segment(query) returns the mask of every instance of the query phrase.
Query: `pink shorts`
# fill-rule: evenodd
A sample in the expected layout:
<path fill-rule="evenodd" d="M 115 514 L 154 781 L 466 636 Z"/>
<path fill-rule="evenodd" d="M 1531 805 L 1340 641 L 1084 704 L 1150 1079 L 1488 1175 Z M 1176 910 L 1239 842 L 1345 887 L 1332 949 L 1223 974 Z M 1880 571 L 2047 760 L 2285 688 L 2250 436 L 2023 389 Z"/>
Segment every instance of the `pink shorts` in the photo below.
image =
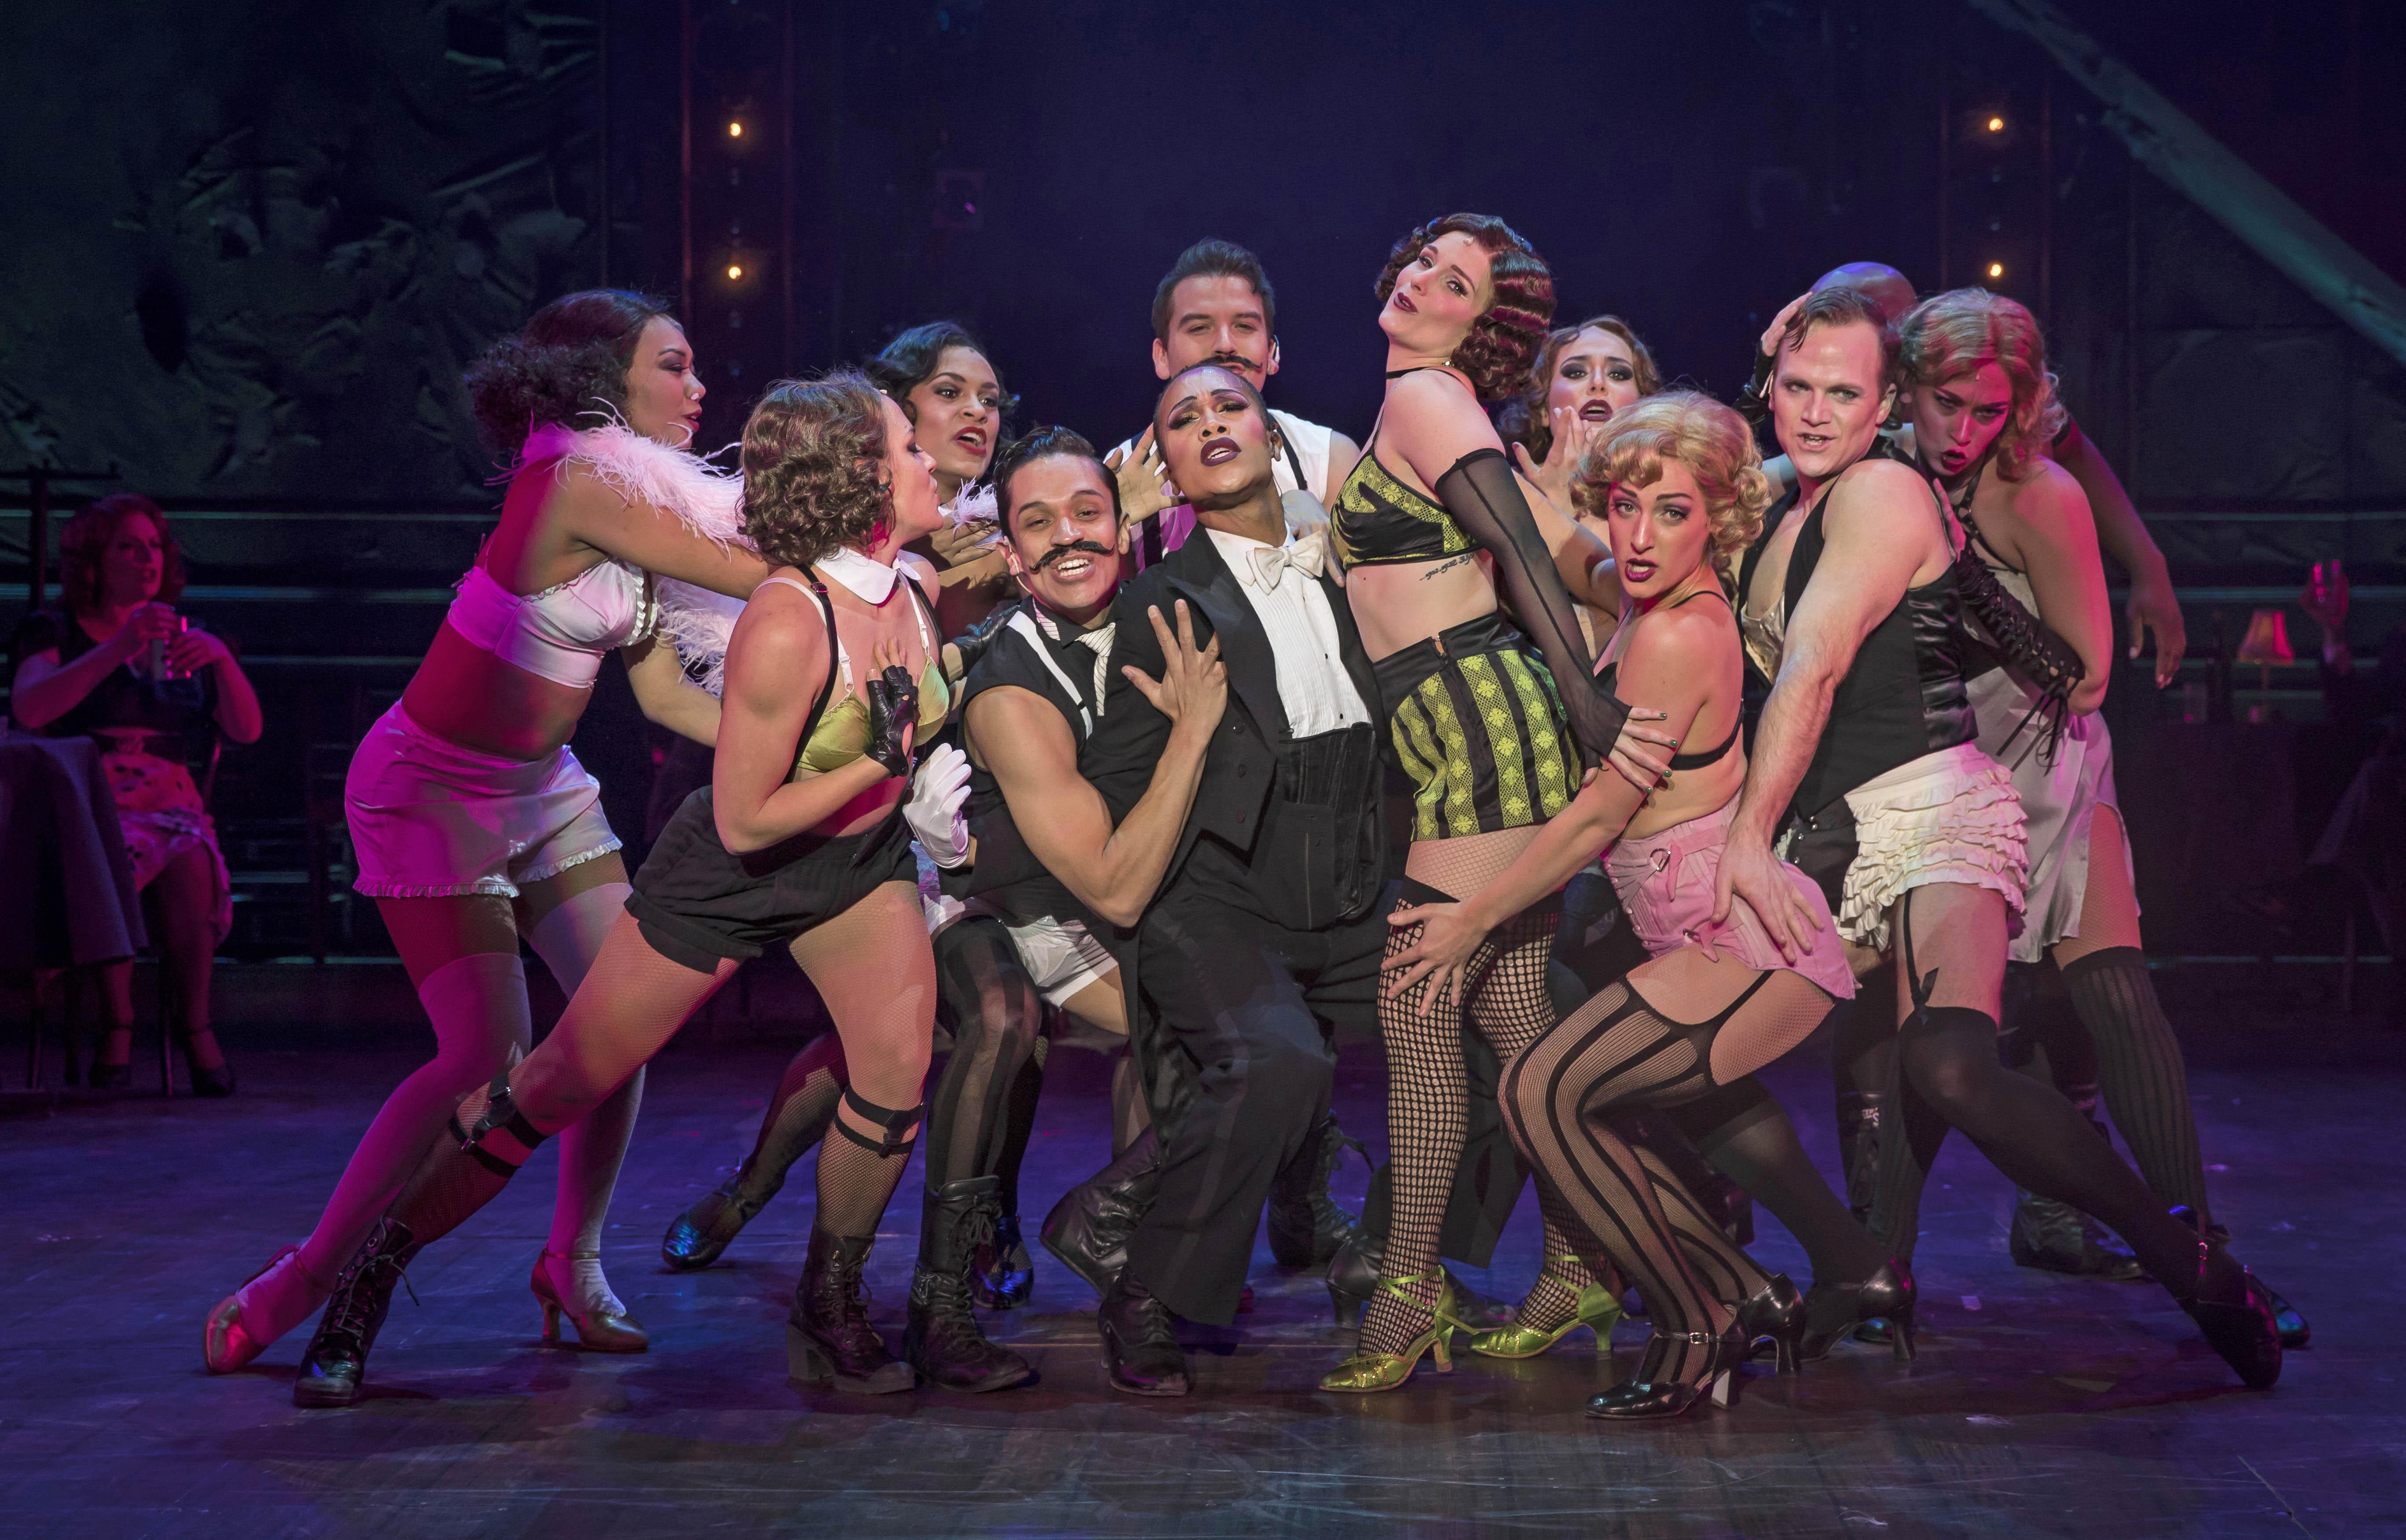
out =
<path fill-rule="evenodd" d="M 1733 956 L 1760 971 L 1784 968 L 1801 973 L 1836 998 L 1851 998 L 1857 991 L 1825 898 L 1817 884 L 1790 864 L 1783 868 L 1817 921 L 1814 950 L 1788 963 L 1753 909 L 1742 898 L 1734 899 L 1731 916 L 1717 927 L 1711 923 L 1720 859 L 1737 804 L 1734 798 L 1720 810 L 1642 838 L 1624 837 L 1608 851 L 1604 864 L 1635 932 L 1652 957 L 1691 943 L 1708 943 L 1717 954 Z"/>
<path fill-rule="evenodd" d="M 346 811 L 360 869 L 353 887 L 370 897 L 517 896 L 520 886 L 621 848 L 602 810 L 599 783 L 565 747 L 540 760 L 517 761 L 470 751 L 424 730 L 396 703 L 373 725 L 353 756 L 346 784 Z"/>

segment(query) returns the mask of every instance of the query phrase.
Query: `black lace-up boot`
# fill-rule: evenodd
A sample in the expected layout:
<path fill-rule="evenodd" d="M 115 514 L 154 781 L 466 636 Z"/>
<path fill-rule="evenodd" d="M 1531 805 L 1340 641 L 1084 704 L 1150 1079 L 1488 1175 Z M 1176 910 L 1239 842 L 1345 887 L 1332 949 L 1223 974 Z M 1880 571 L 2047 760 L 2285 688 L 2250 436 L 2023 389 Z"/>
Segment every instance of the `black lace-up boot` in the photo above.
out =
<path fill-rule="evenodd" d="M 991 1176 L 959 1180 L 927 1191 L 924 1199 L 920 1259 L 913 1279 L 902 1355 L 924 1381 L 940 1388 L 969 1392 L 997 1391 L 1025 1383 L 1033 1378 L 1033 1367 L 1020 1355 L 985 1338 L 972 1308 L 970 1272 L 981 1242 L 991 1237 L 999 1208 L 999 1177 Z"/>
<path fill-rule="evenodd" d="M 797 1381 L 859 1393 L 889 1393 L 910 1390 L 915 1381 L 911 1365 L 894 1359 L 868 1318 L 868 1296 L 862 1277 L 875 1236 L 835 1236 L 814 1227 L 803 1276 L 799 1283 L 789 1317 L 787 1335 L 789 1373 Z"/>
<path fill-rule="evenodd" d="M 291 1394 L 294 1406 L 304 1407 L 330 1407 L 352 1406 L 361 1392 L 365 1364 L 406 1265 L 419 1249 L 404 1223 L 389 1217 L 379 1220 L 370 1236 L 338 1279 L 306 1350 Z"/>

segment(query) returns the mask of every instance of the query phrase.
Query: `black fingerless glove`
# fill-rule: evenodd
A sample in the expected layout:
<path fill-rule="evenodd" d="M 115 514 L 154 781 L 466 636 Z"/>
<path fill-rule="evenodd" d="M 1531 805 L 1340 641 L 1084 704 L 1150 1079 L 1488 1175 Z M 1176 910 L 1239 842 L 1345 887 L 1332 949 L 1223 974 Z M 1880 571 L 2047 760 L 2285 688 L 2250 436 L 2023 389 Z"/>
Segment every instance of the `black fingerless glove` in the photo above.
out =
<path fill-rule="evenodd" d="M 1451 515 L 1492 556 L 1515 612 L 1545 657 L 1575 737 L 1584 751 L 1584 767 L 1601 764 L 1610 753 L 1627 719 L 1629 709 L 1595 682 L 1592 662 L 1567 592 L 1508 462 L 1498 450 L 1483 448 L 1463 458 L 1437 483 L 1436 490 Z"/>
<path fill-rule="evenodd" d="M 1769 419 L 1770 410 L 1768 392 L 1775 369 L 1775 360 L 1771 355 L 1758 352 L 1751 380 L 1737 395 L 1732 403 L 1734 408 L 1750 422 L 1759 425 Z"/>
<path fill-rule="evenodd" d="M 911 773 L 913 757 L 904 739 L 917 720 L 918 685 L 908 670 L 899 665 L 890 665 L 865 686 L 869 716 L 869 742 L 863 756 L 877 762 L 893 776 L 903 777 Z"/>
<path fill-rule="evenodd" d="M 1019 607 L 1015 602 L 999 606 L 960 636 L 947 643 L 957 653 L 960 672 L 954 678 L 955 683 L 965 679 L 992 646 Z"/>

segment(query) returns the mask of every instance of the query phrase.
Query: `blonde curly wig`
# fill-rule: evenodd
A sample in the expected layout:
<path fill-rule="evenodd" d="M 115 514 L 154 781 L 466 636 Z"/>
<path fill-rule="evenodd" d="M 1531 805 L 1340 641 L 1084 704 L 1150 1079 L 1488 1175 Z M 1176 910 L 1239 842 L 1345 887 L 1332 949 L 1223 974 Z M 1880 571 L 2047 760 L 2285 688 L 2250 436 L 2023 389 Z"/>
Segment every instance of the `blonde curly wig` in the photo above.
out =
<path fill-rule="evenodd" d="M 1708 555 L 1725 590 L 1734 592 L 1736 563 L 1762 530 L 1764 514 L 1776 495 L 1748 423 L 1732 408 L 1693 390 L 1674 390 L 1648 397 L 1609 418 L 1606 436 L 1582 459 L 1573 483 L 1573 499 L 1580 514 L 1605 516 L 1610 486 L 1618 481 L 1643 487 L 1659 478 L 1664 459 L 1677 459 L 1688 468 L 1705 499 L 1709 525 Z"/>

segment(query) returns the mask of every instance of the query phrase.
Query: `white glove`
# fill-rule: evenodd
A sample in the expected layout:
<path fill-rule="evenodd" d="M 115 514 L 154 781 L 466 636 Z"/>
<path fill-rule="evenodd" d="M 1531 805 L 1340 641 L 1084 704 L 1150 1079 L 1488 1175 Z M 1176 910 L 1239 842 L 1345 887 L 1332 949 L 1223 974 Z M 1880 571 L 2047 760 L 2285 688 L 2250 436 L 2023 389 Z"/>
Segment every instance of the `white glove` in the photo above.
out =
<path fill-rule="evenodd" d="M 939 745 L 918 767 L 902 813 L 925 852 L 938 867 L 950 869 L 961 866 L 969 857 L 969 835 L 963 808 L 969 795 L 971 767 L 964 752 L 950 743 Z"/>

